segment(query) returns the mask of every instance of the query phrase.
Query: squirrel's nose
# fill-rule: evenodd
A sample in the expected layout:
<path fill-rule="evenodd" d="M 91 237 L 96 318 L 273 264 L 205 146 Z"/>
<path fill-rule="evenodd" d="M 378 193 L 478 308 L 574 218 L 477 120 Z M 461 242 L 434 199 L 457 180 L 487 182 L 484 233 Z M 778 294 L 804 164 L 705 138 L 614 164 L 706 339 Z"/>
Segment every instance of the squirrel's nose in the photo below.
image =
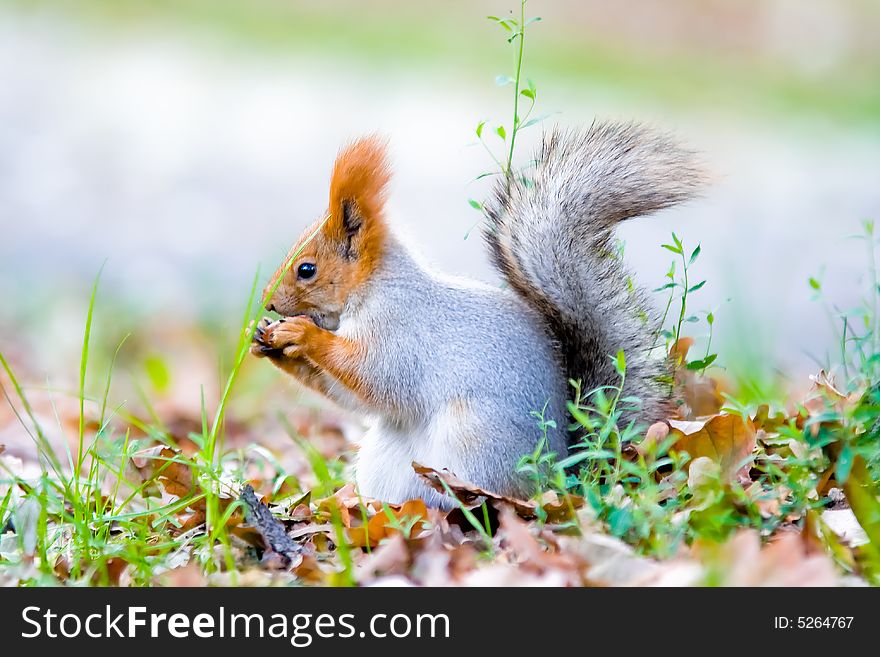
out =
<path fill-rule="evenodd" d="M 265 307 L 267 311 L 271 312 L 275 312 L 275 308 L 273 303 L 269 302 L 270 303 L 267 303 Z"/>

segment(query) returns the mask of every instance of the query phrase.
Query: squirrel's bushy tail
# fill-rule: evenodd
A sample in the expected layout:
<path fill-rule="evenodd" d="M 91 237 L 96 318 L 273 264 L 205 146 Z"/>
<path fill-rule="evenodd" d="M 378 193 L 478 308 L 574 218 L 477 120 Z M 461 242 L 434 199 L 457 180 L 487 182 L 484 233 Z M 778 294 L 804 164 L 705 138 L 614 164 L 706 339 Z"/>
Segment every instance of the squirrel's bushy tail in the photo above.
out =
<path fill-rule="evenodd" d="M 639 397 L 643 403 L 638 416 L 648 422 L 663 418 L 669 409 L 669 387 L 656 382 L 663 371 L 662 359 L 648 357 L 659 326 L 642 291 L 634 287 L 616 252 L 611 229 L 621 221 L 665 208 L 695 196 L 705 180 L 693 153 L 682 148 L 668 136 L 635 124 L 595 123 L 587 131 L 555 131 L 546 136 L 536 158 L 534 170 L 526 174 L 526 181 L 514 176 L 500 183 L 486 209 L 489 222 L 485 234 L 494 263 L 513 289 L 546 317 L 560 349 L 568 378 L 581 381 L 585 392 L 602 385 L 620 385 L 611 357 L 622 349 L 628 359 L 624 395 Z"/>

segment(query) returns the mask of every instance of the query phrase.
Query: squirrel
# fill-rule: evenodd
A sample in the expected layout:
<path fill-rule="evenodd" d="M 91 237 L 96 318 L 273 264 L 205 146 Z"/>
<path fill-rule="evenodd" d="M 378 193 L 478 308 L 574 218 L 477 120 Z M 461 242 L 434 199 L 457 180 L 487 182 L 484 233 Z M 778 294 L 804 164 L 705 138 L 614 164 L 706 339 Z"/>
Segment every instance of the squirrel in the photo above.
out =
<path fill-rule="evenodd" d="M 341 149 L 332 169 L 327 214 L 304 232 L 264 290 L 264 307 L 283 316 L 276 321 L 264 317 L 256 326 L 251 351 L 342 407 L 373 418 L 356 455 L 355 476 L 361 494 L 395 504 L 421 497 L 428 505 L 450 508 L 455 501 L 429 487 L 414 471 L 412 463 L 448 470 L 482 489 L 528 499 L 534 492 L 528 477 L 516 470 L 519 460 L 546 439 L 545 449 L 563 458 L 569 446 L 567 401 L 571 398 L 570 381 L 580 381 L 584 391 L 621 383 L 611 357 L 622 350 L 628 360 L 623 394 L 641 400 L 633 419 L 651 422 L 666 417 L 673 408 L 670 386 L 657 380 L 670 371 L 668 361 L 648 356 L 659 325 L 642 290 L 634 288 L 614 246 L 613 229 L 618 222 L 687 201 L 699 192 L 703 178 L 694 155 L 666 135 L 633 123 L 594 123 L 586 130 L 556 129 L 544 137 L 527 178 L 510 175 L 499 181 L 485 207 L 484 235 L 493 263 L 507 283 L 506 289 L 433 271 L 390 229 L 385 216 L 385 197 L 391 175 L 384 141 L 371 135 Z"/>

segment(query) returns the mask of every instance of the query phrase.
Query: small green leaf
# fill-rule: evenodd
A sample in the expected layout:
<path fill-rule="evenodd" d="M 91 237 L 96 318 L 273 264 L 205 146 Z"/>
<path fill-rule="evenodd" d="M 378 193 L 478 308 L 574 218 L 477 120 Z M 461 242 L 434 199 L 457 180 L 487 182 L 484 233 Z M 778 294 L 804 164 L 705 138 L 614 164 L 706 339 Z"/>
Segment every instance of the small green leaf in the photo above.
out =
<path fill-rule="evenodd" d="M 561 469 L 567 469 L 589 458 L 589 453 L 582 451 L 574 454 L 558 461 L 557 466 Z"/>
<path fill-rule="evenodd" d="M 699 255 L 701 251 L 701 245 L 698 245 L 694 250 L 691 255 L 689 261 L 689 265 L 693 264 Z"/>
<path fill-rule="evenodd" d="M 680 255 L 682 252 L 681 248 L 677 246 L 674 246 L 666 244 L 662 244 L 661 247 L 668 250 L 672 252 Z"/>
<path fill-rule="evenodd" d="M 687 364 L 686 368 L 693 371 L 706 369 L 710 365 L 717 359 L 717 354 L 711 354 L 703 359 L 692 361 Z"/>
<path fill-rule="evenodd" d="M 835 471 L 835 477 L 838 483 L 842 485 L 846 482 L 849 477 L 852 468 L 855 455 L 853 449 L 849 444 L 845 444 L 841 450 L 837 460 Z"/>
<path fill-rule="evenodd" d="M 511 31 L 515 21 L 507 19 L 503 19 L 499 17 L 495 16 L 487 16 L 487 20 L 488 19 L 500 25 L 506 29 L 506 30 Z"/>
<path fill-rule="evenodd" d="M 615 368 L 619 375 L 623 376 L 626 370 L 626 362 L 624 350 L 618 351 L 614 360 Z"/>
<path fill-rule="evenodd" d="M 495 131 L 496 133 L 501 139 L 506 141 L 506 131 L 504 127 L 505 126 L 498 126 Z"/>
<path fill-rule="evenodd" d="M 476 135 L 480 138 L 481 138 L 483 129 L 486 125 L 486 121 L 482 121 L 480 122 L 479 122 L 476 128 Z"/>
<path fill-rule="evenodd" d="M 700 289 L 706 284 L 706 280 L 704 280 L 699 283 L 693 286 L 688 289 L 688 293 L 691 293 L 696 291 Z"/>
<path fill-rule="evenodd" d="M 471 207 L 477 210 L 478 210 L 482 211 L 483 207 L 483 205 L 478 201 L 474 199 L 468 199 L 468 202 Z"/>
<path fill-rule="evenodd" d="M 632 526 L 633 522 L 633 517 L 629 509 L 623 508 L 615 508 L 609 515 L 607 520 L 609 528 L 612 534 L 619 537 L 624 535 Z"/>
<path fill-rule="evenodd" d="M 535 94 L 534 90 L 530 89 L 522 89 L 520 92 L 521 95 L 528 98 L 532 100 L 535 100 Z"/>
<path fill-rule="evenodd" d="M 573 405 L 574 404 L 569 403 L 569 411 L 575 421 L 579 423 L 582 427 L 586 428 L 590 428 L 592 425 L 592 421 L 588 415 L 578 408 Z"/>
<path fill-rule="evenodd" d="M 821 283 L 815 278 L 811 277 L 807 280 L 811 288 L 817 291 L 821 289 Z"/>
<path fill-rule="evenodd" d="M 714 321 L 714 314 L 711 312 L 709 312 L 706 317 L 707 322 L 710 326 L 713 325 Z"/>

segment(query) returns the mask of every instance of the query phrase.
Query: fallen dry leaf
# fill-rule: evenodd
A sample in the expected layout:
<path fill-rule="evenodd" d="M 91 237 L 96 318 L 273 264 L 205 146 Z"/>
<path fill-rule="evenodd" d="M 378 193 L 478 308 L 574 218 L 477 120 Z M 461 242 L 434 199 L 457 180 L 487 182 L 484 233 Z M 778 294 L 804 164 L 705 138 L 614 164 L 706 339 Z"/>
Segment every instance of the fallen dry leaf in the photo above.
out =
<path fill-rule="evenodd" d="M 437 491 L 448 495 L 447 487 L 465 508 L 473 508 L 482 504 L 486 499 L 511 507 L 523 518 L 530 519 L 537 517 L 538 502 L 523 500 L 485 490 L 469 482 L 462 480 L 447 470 L 440 471 L 413 462 L 411 467 Z M 546 500 L 542 500 L 541 506 L 548 516 L 548 520 L 555 522 L 563 522 L 573 517 L 575 511 L 584 506 L 585 501 L 581 497 L 570 495 L 561 498 L 553 492 Z"/>
<path fill-rule="evenodd" d="M 762 404 L 757 409 L 755 415 L 751 418 L 752 423 L 756 430 L 763 430 L 770 434 L 778 431 L 779 427 L 786 423 L 786 417 L 784 413 L 778 412 L 772 415 L 770 413 L 770 409 L 768 404 Z"/>
<path fill-rule="evenodd" d="M 398 533 L 384 542 L 371 552 L 357 567 L 356 576 L 357 581 L 363 584 L 369 583 L 382 576 L 395 575 L 405 575 L 408 571 L 411 560 L 410 550 L 404 537 Z"/>
<path fill-rule="evenodd" d="M 438 522 L 436 530 L 419 542 L 419 550 L 415 551 L 411 575 L 415 581 L 426 586 L 446 586 L 457 583 L 465 576 L 476 568 L 480 560 L 479 554 L 473 544 L 468 542 L 460 542 L 454 539 L 452 533 L 444 533 L 443 522 Z"/>
<path fill-rule="evenodd" d="M 480 505 L 486 499 L 502 502 L 511 505 L 522 515 L 534 518 L 536 505 L 535 503 L 522 500 L 488 491 L 459 478 L 454 474 L 445 469 L 441 471 L 413 462 L 412 467 L 430 486 L 442 494 L 448 494 L 447 487 L 464 506 L 470 508 Z"/>
<path fill-rule="evenodd" d="M 560 547 L 567 553 L 576 555 L 584 564 L 585 569 L 584 576 L 588 583 L 600 586 L 625 586 L 642 579 L 647 579 L 658 574 L 659 566 L 654 560 L 637 555 L 633 549 L 617 538 L 589 530 L 582 537 L 559 536 Z"/>
<path fill-rule="evenodd" d="M 151 448 L 142 450 L 132 455 L 130 462 L 140 476 L 141 481 L 146 482 L 155 480 L 160 482 L 168 494 L 180 497 L 185 497 L 193 491 L 193 477 L 191 469 L 187 464 L 175 459 L 181 459 L 181 451 L 162 445 L 158 445 Z"/>
<path fill-rule="evenodd" d="M 316 521 L 332 521 L 335 512 L 345 530 L 351 545 L 359 547 L 375 547 L 384 539 L 401 532 L 396 525 L 412 524 L 413 531 L 417 533 L 422 525 L 428 518 L 429 512 L 423 500 L 419 499 L 408 501 L 401 505 L 383 505 L 381 501 L 362 497 L 358 495 L 353 484 L 347 484 L 334 494 L 316 502 Z"/>
<path fill-rule="evenodd" d="M 680 437 L 675 444 L 676 450 L 687 452 L 694 461 L 700 457 L 708 457 L 720 465 L 723 476 L 729 480 L 733 479 L 756 448 L 756 435 L 750 421 L 735 415 L 724 414 L 715 416 L 705 421 L 685 421 L 669 420 L 669 424 Z"/>
<path fill-rule="evenodd" d="M 670 348 L 669 353 L 670 358 L 677 364 L 683 363 L 686 360 L 688 352 L 695 342 L 694 338 L 685 336 L 675 341 Z"/>
<path fill-rule="evenodd" d="M 688 470 L 688 488 L 695 494 L 706 486 L 710 486 L 713 481 L 717 480 L 720 473 L 720 465 L 709 457 L 703 456 L 699 456 L 690 462 Z"/>
<path fill-rule="evenodd" d="M 207 586 L 208 582 L 202 570 L 202 567 L 196 562 L 191 561 L 185 565 L 172 569 L 162 574 L 159 578 L 161 584 L 165 586 L 178 587 L 202 587 Z"/>
<path fill-rule="evenodd" d="M 723 406 L 724 400 L 721 383 L 716 378 L 694 371 L 679 367 L 675 375 L 676 389 L 681 398 L 682 403 L 678 410 L 681 416 L 688 419 L 707 416 L 717 414 Z"/>
<path fill-rule="evenodd" d="M 357 526 L 347 526 L 346 533 L 349 539 L 350 544 L 360 547 L 375 547 L 386 535 L 386 526 L 389 520 L 383 512 L 379 512 L 368 518 L 365 524 L 361 524 Z"/>
<path fill-rule="evenodd" d="M 814 416 L 822 414 L 828 409 L 829 405 L 839 413 L 843 413 L 859 404 L 864 394 L 864 390 L 858 390 L 847 395 L 837 388 L 832 378 L 823 369 L 818 374 L 809 376 L 813 386 L 802 405 Z M 818 425 L 814 425 L 814 430 L 818 431 Z"/>
<path fill-rule="evenodd" d="M 822 368 L 817 375 L 810 375 L 810 379 L 814 384 L 815 387 L 829 393 L 831 397 L 841 400 L 845 399 L 846 395 L 837 389 L 832 377 Z"/>
<path fill-rule="evenodd" d="M 423 524 L 428 518 L 428 510 L 423 500 L 418 499 L 408 501 L 402 505 L 387 505 L 391 515 L 383 509 L 377 512 L 367 521 L 366 525 L 348 527 L 347 532 L 353 545 L 364 547 L 369 543 L 370 548 L 376 546 L 384 539 L 397 535 L 402 532 L 395 524 L 412 523 L 413 531 L 418 532 Z"/>
<path fill-rule="evenodd" d="M 579 586 L 583 584 L 583 564 L 575 555 L 544 548 L 530 529 L 530 525 L 524 521 L 508 506 L 499 511 L 499 530 L 498 535 L 518 558 L 518 563 L 525 569 L 544 575 L 551 571 L 565 580 L 566 584 L 572 586 Z"/>
<path fill-rule="evenodd" d="M 126 586 L 131 577 L 127 577 L 129 562 L 120 557 L 113 557 L 103 562 L 103 567 L 94 569 L 90 580 L 93 586 L 107 585 L 112 586 Z M 65 581 L 71 576 L 71 565 L 67 555 L 59 555 L 56 559 L 52 570 L 60 580 Z M 90 564 L 84 562 L 79 568 L 86 570 Z"/>
<path fill-rule="evenodd" d="M 802 586 L 835 586 L 840 583 L 833 564 L 825 554 L 810 553 L 800 534 L 795 532 L 783 533 L 762 548 L 759 535 L 753 530 L 743 530 L 722 546 L 695 545 L 693 553 L 711 568 L 723 586 L 774 586 L 779 587 Z"/>
<path fill-rule="evenodd" d="M 822 512 L 821 517 L 828 527 L 837 535 L 841 542 L 851 547 L 857 547 L 868 543 L 869 539 L 866 533 L 857 520 L 853 511 L 848 509 L 826 510 Z"/>

